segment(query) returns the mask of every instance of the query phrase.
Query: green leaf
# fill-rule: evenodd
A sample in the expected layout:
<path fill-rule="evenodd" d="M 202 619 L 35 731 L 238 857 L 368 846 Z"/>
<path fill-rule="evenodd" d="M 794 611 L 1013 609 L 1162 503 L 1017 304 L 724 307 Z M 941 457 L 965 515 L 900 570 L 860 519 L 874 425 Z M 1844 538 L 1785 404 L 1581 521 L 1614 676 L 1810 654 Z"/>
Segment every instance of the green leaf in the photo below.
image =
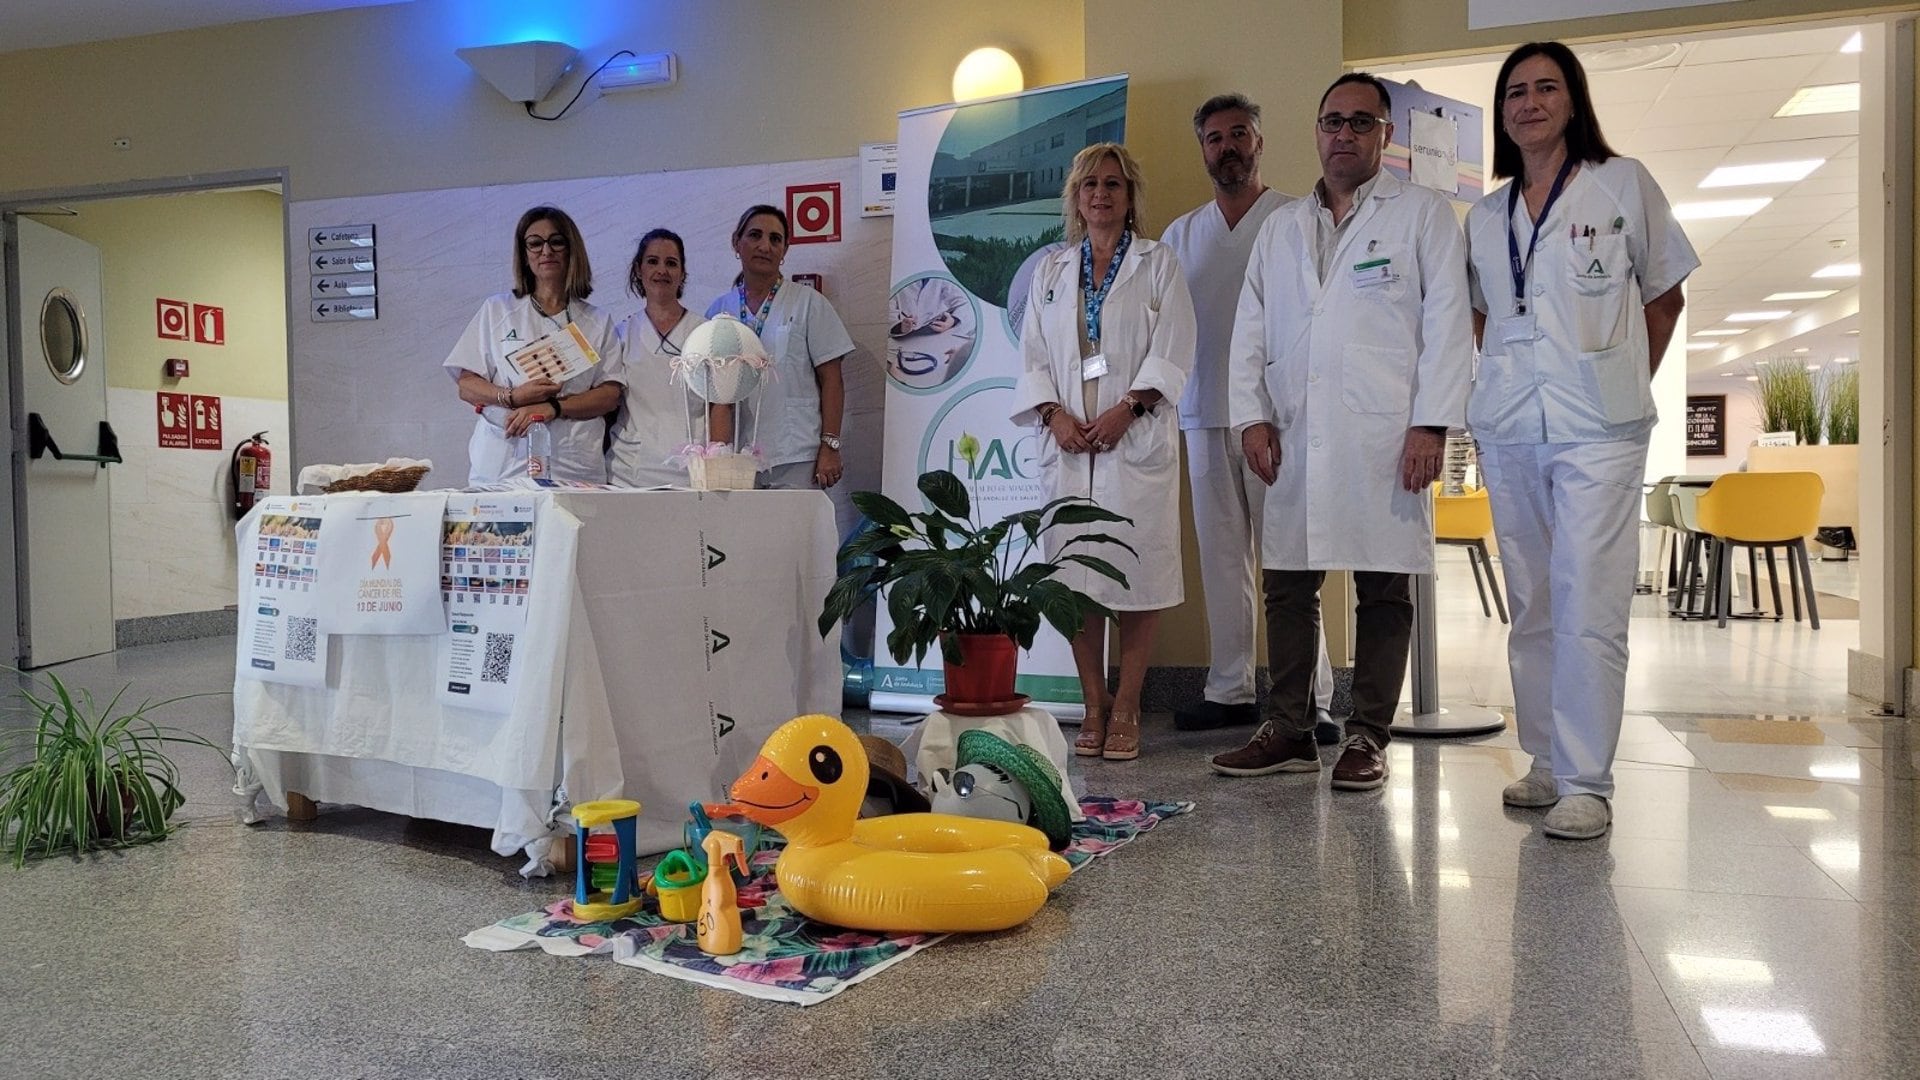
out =
<path fill-rule="evenodd" d="M 899 526 L 910 526 L 910 518 L 906 510 L 892 500 L 877 492 L 863 491 L 854 493 L 850 499 L 859 511 L 883 529 Z"/>
<path fill-rule="evenodd" d="M 1110 563 L 1097 557 L 1084 554 L 1076 553 L 1063 556 L 1063 561 L 1077 563 L 1118 583 L 1123 587 L 1129 587 L 1127 577 Z"/>
<path fill-rule="evenodd" d="M 869 581 L 875 574 L 875 568 L 869 566 L 847 573 L 835 582 L 825 599 L 817 624 L 821 637 L 826 637 L 834 627 L 845 621 L 866 599 Z"/>
<path fill-rule="evenodd" d="M 1054 580 L 1046 580 L 1035 585 L 1033 591 L 1040 613 L 1054 629 L 1070 640 L 1082 631 L 1084 618 L 1082 604 L 1089 601 L 1062 583 Z"/>
<path fill-rule="evenodd" d="M 1138 553 L 1132 545 L 1109 534 L 1103 533 L 1083 533 L 1071 537 L 1060 545 L 1059 551 L 1064 552 L 1069 548 L 1077 544 L 1088 543 L 1104 543 L 1116 545 L 1124 549 L 1138 557 Z"/>
<path fill-rule="evenodd" d="M 1133 524 L 1133 519 L 1118 514 L 1090 502 L 1078 502 L 1062 506 L 1055 510 L 1047 526 L 1062 525 L 1078 525 L 1102 523 L 1120 523 Z"/>
<path fill-rule="evenodd" d="M 921 474 L 918 480 L 918 489 L 935 508 L 953 517 L 964 519 L 970 517 L 970 502 L 965 486 L 955 474 L 946 470 L 936 470 Z"/>

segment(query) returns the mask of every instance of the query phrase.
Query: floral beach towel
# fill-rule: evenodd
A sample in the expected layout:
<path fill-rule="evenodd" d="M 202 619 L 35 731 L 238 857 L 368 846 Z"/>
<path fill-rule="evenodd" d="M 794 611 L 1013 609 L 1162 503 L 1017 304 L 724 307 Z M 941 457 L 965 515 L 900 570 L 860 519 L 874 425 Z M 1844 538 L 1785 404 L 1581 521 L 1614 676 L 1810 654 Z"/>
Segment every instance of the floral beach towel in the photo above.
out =
<path fill-rule="evenodd" d="M 699 949 L 690 924 L 667 922 L 645 911 L 613 922 L 583 923 L 572 920 L 567 899 L 472 932 L 463 939 L 469 946 L 494 952 L 538 948 L 553 956 L 611 955 L 616 962 L 697 983 L 762 998 L 807 1005 L 825 1001 L 940 940 L 945 934 L 885 934 L 849 930 L 811 921 L 790 908 L 777 889 L 773 873 L 777 849 L 755 855 L 752 879 L 737 891 L 745 935 L 741 952 L 725 957 L 711 957 Z M 1123 846 L 1167 818 L 1193 811 L 1192 802 L 1162 803 L 1089 796 L 1079 801 L 1087 819 L 1074 827 L 1072 841 L 1063 854 L 1075 871 Z"/>

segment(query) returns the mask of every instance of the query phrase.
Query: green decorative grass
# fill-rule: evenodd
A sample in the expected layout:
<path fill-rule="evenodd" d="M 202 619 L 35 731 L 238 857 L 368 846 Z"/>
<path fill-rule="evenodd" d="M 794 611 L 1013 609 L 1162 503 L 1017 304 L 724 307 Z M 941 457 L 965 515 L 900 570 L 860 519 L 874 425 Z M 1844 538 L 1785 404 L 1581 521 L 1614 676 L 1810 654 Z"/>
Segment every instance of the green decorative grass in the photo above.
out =
<path fill-rule="evenodd" d="M 1020 239 L 1002 239 L 935 233 L 935 243 L 948 269 L 965 289 L 977 297 L 997 306 L 1010 307 L 1008 293 L 1019 267 L 1032 253 L 1064 238 L 1064 225 L 1055 224 L 1035 237 Z"/>

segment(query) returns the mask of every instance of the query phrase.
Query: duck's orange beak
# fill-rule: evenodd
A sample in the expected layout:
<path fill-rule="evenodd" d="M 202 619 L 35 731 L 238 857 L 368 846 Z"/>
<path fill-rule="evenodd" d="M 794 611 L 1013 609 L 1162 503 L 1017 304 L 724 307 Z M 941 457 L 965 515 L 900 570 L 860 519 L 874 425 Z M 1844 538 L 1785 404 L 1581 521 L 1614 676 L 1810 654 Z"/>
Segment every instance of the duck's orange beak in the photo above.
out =
<path fill-rule="evenodd" d="M 749 768 L 732 786 L 729 793 L 733 806 L 741 815 L 766 826 L 777 826 L 803 814 L 818 797 L 820 789 L 798 783 L 763 755 L 756 758 Z"/>

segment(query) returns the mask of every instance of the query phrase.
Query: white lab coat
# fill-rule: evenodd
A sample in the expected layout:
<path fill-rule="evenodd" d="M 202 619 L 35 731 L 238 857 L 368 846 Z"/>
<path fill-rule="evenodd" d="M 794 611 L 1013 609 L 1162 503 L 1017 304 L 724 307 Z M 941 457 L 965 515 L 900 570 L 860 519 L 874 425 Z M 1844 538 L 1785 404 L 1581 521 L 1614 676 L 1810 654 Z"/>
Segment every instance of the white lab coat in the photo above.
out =
<path fill-rule="evenodd" d="M 1540 226 L 1541 236 L 1528 271 L 1529 305 L 1534 321 L 1532 339 L 1507 341 L 1502 324 L 1515 308 L 1507 239 L 1508 188 L 1504 187 L 1478 200 L 1467 221 L 1474 307 L 1487 316 L 1468 423 L 1479 442 L 1504 444 L 1608 441 L 1642 436 L 1656 423 L 1644 306 L 1683 281 L 1700 262 L 1661 191 L 1639 161 L 1618 156 L 1604 163 L 1582 165 Z M 1514 212 L 1515 239 L 1523 256 L 1534 230 L 1523 198 Z"/>
<path fill-rule="evenodd" d="M 704 440 L 707 435 L 702 405 L 675 376 L 671 364 L 681 352 L 689 334 L 706 320 L 689 310 L 663 340 L 643 308 L 623 321 L 615 331 L 624 345 L 623 362 L 627 381 L 620 418 L 616 421 L 607 460 L 611 482 L 626 487 L 652 487 L 669 484 L 685 486 L 690 482 L 687 466 L 668 462 L 689 440 L 690 423 L 693 439 Z"/>
<path fill-rule="evenodd" d="M 771 379 L 764 379 L 750 401 L 737 411 L 735 433 L 743 446 L 750 438 L 759 443 L 768 467 L 815 461 L 821 446 L 820 394 L 813 368 L 850 353 L 855 346 L 839 316 L 823 295 L 806 285 L 787 278 L 780 283 L 760 339 L 774 361 Z M 715 299 L 706 312 L 707 319 L 725 311 L 738 317 L 741 305 L 740 286 Z"/>
<path fill-rule="evenodd" d="M 1074 563 L 1064 567 L 1058 579 L 1114 610 L 1160 610 L 1183 602 L 1179 501 L 1180 467 L 1177 403 L 1193 364 L 1196 328 L 1191 297 L 1173 250 L 1152 240 L 1135 236 L 1103 305 L 1101 350 L 1110 370 L 1096 381 L 1096 414 L 1114 406 L 1130 391 L 1156 389 L 1164 400 L 1152 411 L 1134 421 L 1115 450 L 1091 455 L 1064 454 L 1050 434 L 1041 431 L 1039 461 L 1050 499 L 1070 495 L 1088 497 L 1106 509 L 1133 519 L 1133 524 L 1050 530 L 1046 551 L 1050 558 L 1076 532 L 1105 532 L 1134 546 L 1139 560 L 1110 545 L 1075 547 L 1112 563 L 1130 580 L 1127 589 Z M 1016 388 L 1013 423 L 1037 424 L 1037 406 L 1055 401 L 1084 421 L 1082 393 L 1080 249 L 1077 243 L 1048 254 L 1036 269 L 1030 285 L 1021 336 L 1025 368 Z"/>
<path fill-rule="evenodd" d="M 539 312 L 531 298 L 502 293 L 485 300 L 442 365 L 452 372 L 472 371 L 503 387 L 518 386 L 527 381 L 506 361 L 509 354 L 573 322 L 601 357 L 601 363 L 561 384 L 561 395 L 572 396 L 607 382 L 624 383 L 621 346 L 608 315 L 584 300 L 572 300 L 565 314 L 549 317 Z M 502 425 L 509 410 L 493 406 L 477 418 L 469 446 L 469 486 L 479 486 L 528 475 L 529 438 L 508 438 Z M 603 483 L 608 479 L 602 448 L 605 426 L 602 418 L 556 419 L 546 424 L 552 440 L 551 475 L 553 479 Z"/>
<path fill-rule="evenodd" d="M 1232 424 L 1237 432 L 1264 420 L 1279 429 L 1281 460 L 1277 481 L 1267 493 L 1261 529 L 1262 567 L 1279 570 L 1356 570 L 1430 574 L 1433 566 L 1433 531 L 1429 493 L 1403 491 L 1398 477 L 1406 432 L 1411 426 L 1459 426 L 1463 420 L 1471 370 L 1472 344 L 1464 244 L 1452 207 L 1442 195 L 1383 173 L 1340 236 L 1323 286 L 1315 262 L 1316 198 L 1304 198 L 1270 216 L 1255 243 L 1235 320 L 1230 376 Z M 1385 260 L 1387 280 L 1363 285 L 1360 266 Z"/>

